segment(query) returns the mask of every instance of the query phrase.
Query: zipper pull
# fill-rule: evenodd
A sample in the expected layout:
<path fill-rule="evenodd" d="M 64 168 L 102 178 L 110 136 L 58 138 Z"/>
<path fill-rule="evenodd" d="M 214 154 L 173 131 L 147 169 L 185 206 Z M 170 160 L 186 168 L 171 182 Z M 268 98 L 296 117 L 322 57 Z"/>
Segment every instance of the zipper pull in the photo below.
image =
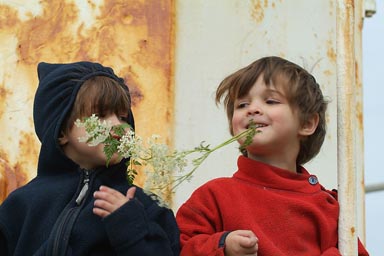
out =
<path fill-rule="evenodd" d="M 77 205 L 80 205 L 84 198 L 88 190 L 89 186 L 89 172 L 87 171 L 85 171 L 85 174 L 83 182 L 83 186 L 77 198 L 76 197 L 76 201 Z"/>

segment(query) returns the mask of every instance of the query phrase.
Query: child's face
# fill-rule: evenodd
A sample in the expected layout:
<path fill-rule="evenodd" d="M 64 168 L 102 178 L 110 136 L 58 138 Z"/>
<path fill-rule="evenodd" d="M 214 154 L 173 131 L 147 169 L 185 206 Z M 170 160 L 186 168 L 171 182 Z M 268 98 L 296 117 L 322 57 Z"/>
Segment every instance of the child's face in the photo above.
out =
<path fill-rule="evenodd" d="M 261 75 L 246 96 L 235 100 L 234 111 L 232 121 L 233 134 L 236 135 L 247 129 L 251 119 L 257 125 L 257 130 L 261 133 L 257 133 L 253 139 L 253 142 L 247 147 L 248 157 L 255 159 L 278 158 L 290 157 L 290 160 L 295 160 L 297 156 L 300 146 L 301 129 L 299 119 L 297 112 L 292 109 L 284 92 L 281 88 L 276 88 L 274 85 L 266 86 Z M 242 144 L 244 140 L 239 142 Z"/>
<path fill-rule="evenodd" d="M 100 144 L 96 146 L 90 146 L 83 142 L 79 142 L 79 137 L 85 137 L 85 127 L 78 127 L 75 125 L 73 125 L 69 132 L 60 139 L 60 143 L 62 146 L 63 150 L 68 157 L 78 164 L 83 168 L 90 170 L 94 169 L 101 166 L 105 166 L 107 160 L 105 155 L 103 151 L 104 145 Z M 123 121 L 124 118 L 120 117 L 113 113 L 104 117 L 100 117 L 99 116 L 100 120 L 105 120 L 113 125 L 118 125 L 127 122 Z M 118 163 L 120 160 L 116 153 L 110 160 L 109 163 L 111 165 Z"/>

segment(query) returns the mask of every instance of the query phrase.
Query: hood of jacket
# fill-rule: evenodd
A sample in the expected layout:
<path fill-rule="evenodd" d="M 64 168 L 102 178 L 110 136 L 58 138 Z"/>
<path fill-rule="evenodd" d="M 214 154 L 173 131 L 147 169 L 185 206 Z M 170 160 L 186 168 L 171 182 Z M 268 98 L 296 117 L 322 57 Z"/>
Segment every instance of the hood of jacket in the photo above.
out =
<path fill-rule="evenodd" d="M 39 63 L 37 69 L 39 82 L 34 101 L 33 112 L 35 131 L 41 143 L 38 165 L 38 175 L 49 175 L 62 173 L 77 167 L 77 164 L 64 155 L 58 140 L 61 132 L 62 123 L 72 108 L 78 92 L 83 83 L 90 78 L 96 76 L 106 76 L 118 81 L 121 86 L 128 91 L 129 90 L 123 79 L 117 76 L 112 69 L 97 63 L 83 61 L 74 63 L 56 64 L 47 63 L 43 62 Z M 131 109 L 128 114 L 129 118 L 129 123 L 134 129 L 134 119 Z"/>

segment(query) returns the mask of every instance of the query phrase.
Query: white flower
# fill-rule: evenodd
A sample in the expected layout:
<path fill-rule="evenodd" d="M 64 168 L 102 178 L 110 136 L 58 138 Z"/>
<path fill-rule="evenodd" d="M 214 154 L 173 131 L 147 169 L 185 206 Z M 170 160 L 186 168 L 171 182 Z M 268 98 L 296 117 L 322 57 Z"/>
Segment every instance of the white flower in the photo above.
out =
<path fill-rule="evenodd" d="M 92 116 L 88 118 L 87 117 L 83 123 L 80 119 L 75 120 L 75 125 L 79 127 L 84 127 L 86 132 L 85 136 L 83 137 L 79 137 L 79 141 L 82 142 L 87 142 L 87 144 L 91 146 L 95 146 L 99 144 L 104 142 L 108 137 L 110 134 L 112 128 L 112 124 L 109 122 L 104 121 L 100 121 L 98 117 L 94 114 L 92 114 Z"/>
<path fill-rule="evenodd" d="M 128 130 L 126 134 L 121 137 L 119 141 L 120 143 L 117 148 L 118 149 L 118 153 L 121 157 L 126 158 L 130 158 L 130 157 L 135 159 L 140 158 L 141 155 L 143 150 L 142 140 L 141 137 L 135 136 L 135 132 L 130 129 L 131 130 Z"/>
<path fill-rule="evenodd" d="M 104 152 L 107 157 L 107 165 L 113 154 L 117 153 L 120 157 L 130 159 L 127 171 L 127 175 L 129 182 L 133 182 L 136 174 L 135 166 L 143 166 L 146 177 L 145 183 L 143 188 L 150 196 L 157 197 L 152 194 L 159 196 L 158 200 L 160 204 L 165 205 L 171 200 L 171 196 L 177 186 L 186 180 L 188 181 L 196 170 L 201 164 L 212 152 L 233 142 L 245 136 L 247 141 L 251 141 L 256 132 L 255 125 L 251 123 L 248 130 L 230 139 L 211 149 L 210 146 L 203 143 L 191 150 L 179 151 L 172 150 L 165 144 L 160 142 L 161 139 L 159 135 L 152 135 L 146 142 L 145 146 L 142 139 L 131 129 L 127 129 L 127 125 L 113 126 L 109 123 L 101 120 L 94 114 L 83 121 L 78 119 L 75 123 L 78 127 L 84 127 L 86 132 L 84 137 L 79 138 L 79 141 L 84 142 L 91 146 L 94 146 L 104 142 Z M 190 164 L 187 158 L 194 154 L 199 154 L 199 156 L 191 160 L 192 170 L 186 172 L 186 168 Z M 113 132 L 117 136 L 112 136 L 110 132 Z M 175 171 L 179 174 L 177 176 L 173 175 Z"/>

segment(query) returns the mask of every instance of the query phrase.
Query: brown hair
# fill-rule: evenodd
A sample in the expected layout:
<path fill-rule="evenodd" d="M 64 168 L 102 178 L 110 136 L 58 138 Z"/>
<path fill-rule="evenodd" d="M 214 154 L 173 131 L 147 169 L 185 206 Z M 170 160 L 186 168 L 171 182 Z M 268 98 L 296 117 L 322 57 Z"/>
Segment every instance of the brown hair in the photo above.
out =
<path fill-rule="evenodd" d="M 273 56 L 259 59 L 247 66 L 235 72 L 224 79 L 217 88 L 216 95 L 216 103 L 219 104 L 224 97 L 223 103 L 226 109 L 231 134 L 233 135 L 233 131 L 231 122 L 234 111 L 234 104 L 235 100 L 244 96 L 248 93 L 255 83 L 258 78 L 262 75 L 266 86 L 274 85 L 283 89 L 291 106 L 298 111 L 301 124 L 305 124 L 314 114 L 319 114 L 319 123 L 314 133 L 307 137 L 302 139 L 300 143 L 300 150 L 296 161 L 299 166 L 306 163 L 318 154 L 325 138 L 326 130 L 326 125 L 325 114 L 328 102 L 324 98 L 320 88 L 315 79 L 311 74 L 301 67 L 294 63 L 279 57 Z"/>
<path fill-rule="evenodd" d="M 73 107 L 69 114 L 62 124 L 62 130 L 65 134 L 68 133 L 73 126 L 76 119 L 91 116 L 89 115 L 96 114 L 100 117 L 106 116 L 108 114 L 114 113 L 119 116 L 128 117 L 131 106 L 129 91 L 122 86 L 119 82 L 111 78 L 104 76 L 95 76 L 85 81 L 78 91 Z"/>

